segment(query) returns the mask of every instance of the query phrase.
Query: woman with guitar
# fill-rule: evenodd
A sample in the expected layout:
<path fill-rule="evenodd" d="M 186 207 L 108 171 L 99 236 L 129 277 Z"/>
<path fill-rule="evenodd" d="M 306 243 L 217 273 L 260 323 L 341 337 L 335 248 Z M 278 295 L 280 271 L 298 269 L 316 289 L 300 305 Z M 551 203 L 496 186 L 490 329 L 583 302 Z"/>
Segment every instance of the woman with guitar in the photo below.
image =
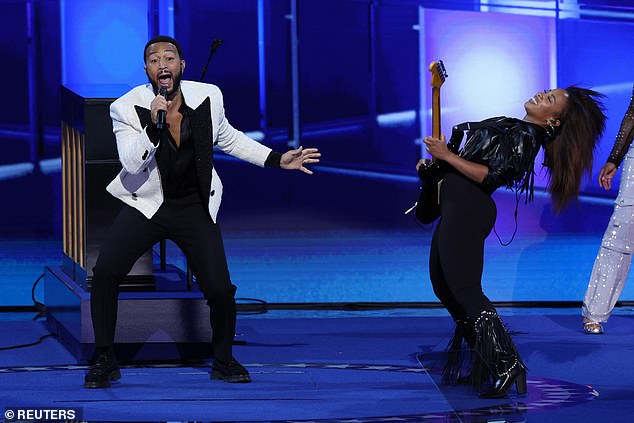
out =
<path fill-rule="evenodd" d="M 455 144 L 456 132 L 467 126 L 468 136 L 464 145 L 457 154 L 449 149 L 442 135 L 424 138 L 426 148 L 436 162 L 441 161 L 445 166 L 446 172 L 439 186 L 440 219 L 433 234 L 430 256 L 430 276 L 435 294 L 447 309 L 456 323 L 456 330 L 448 348 L 449 352 L 443 371 L 444 382 L 458 382 L 461 378 L 461 355 L 458 351 L 465 349 L 464 341 L 473 352 L 468 380 L 483 398 L 502 398 L 515 383 L 519 394 L 526 393 L 526 368 L 513 342 L 491 302 L 483 293 L 481 282 L 484 260 L 484 241 L 491 231 L 496 220 L 496 206 L 490 195 L 501 186 L 512 188 L 532 199 L 533 190 L 534 160 L 541 146 L 544 150 L 549 180 L 547 188 L 551 195 L 555 212 L 559 212 L 578 197 L 582 175 L 592 169 L 593 151 L 604 129 L 605 117 L 600 99 L 602 95 L 594 91 L 573 86 L 565 89 L 555 89 L 537 93 L 524 104 L 526 115 L 521 119 L 501 117 L 455 127 L 450 144 Z M 462 133 L 457 138 L 460 143 Z"/>

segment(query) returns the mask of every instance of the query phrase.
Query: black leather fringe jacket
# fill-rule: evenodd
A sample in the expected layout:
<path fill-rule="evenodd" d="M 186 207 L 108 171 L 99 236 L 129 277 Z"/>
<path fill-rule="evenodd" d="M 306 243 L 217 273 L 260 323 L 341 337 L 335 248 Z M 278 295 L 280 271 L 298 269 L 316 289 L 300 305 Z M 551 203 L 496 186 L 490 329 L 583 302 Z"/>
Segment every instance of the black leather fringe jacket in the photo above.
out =
<path fill-rule="evenodd" d="M 548 135 L 545 129 L 537 125 L 519 119 L 504 117 L 497 117 L 485 120 L 473 126 L 478 127 L 467 132 L 467 139 L 459 153 L 460 157 L 475 163 L 484 165 L 489 168 L 489 172 L 481 184 L 482 189 L 490 194 L 502 186 L 509 188 L 515 187 L 519 193 L 525 192 L 527 201 L 531 201 L 533 197 L 534 173 L 534 160 L 539 151 L 540 146 L 545 146 L 549 139 Z"/>

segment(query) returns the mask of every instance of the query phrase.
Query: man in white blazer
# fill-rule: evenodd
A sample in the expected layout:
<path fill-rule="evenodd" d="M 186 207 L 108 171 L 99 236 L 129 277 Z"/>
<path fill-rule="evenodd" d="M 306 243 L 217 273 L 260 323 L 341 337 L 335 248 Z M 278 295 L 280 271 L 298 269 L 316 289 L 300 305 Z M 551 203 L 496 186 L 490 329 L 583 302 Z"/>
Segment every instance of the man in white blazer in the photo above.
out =
<path fill-rule="evenodd" d="M 320 153 L 315 149 L 297 149 L 280 154 L 258 143 L 232 127 L 225 117 L 221 91 L 214 85 L 181 80 L 185 65 L 179 43 L 171 37 L 159 36 L 149 41 L 144 48 L 145 71 L 151 83 L 133 89 L 111 104 L 110 111 L 122 170 L 106 189 L 124 203 L 103 244 L 95 266 L 91 298 L 91 310 L 96 346 L 95 360 L 85 378 L 85 388 L 104 388 L 121 377 L 113 349 L 117 313 L 118 285 L 141 255 L 157 242 L 166 238 L 172 239 L 184 252 L 210 308 L 210 318 L 213 331 L 211 377 L 229 382 L 251 382 L 249 372 L 231 355 L 236 321 L 235 286 L 231 283 L 220 232 L 216 223 L 223 187 L 213 164 L 213 149 L 215 145 L 224 152 L 256 165 L 302 171 L 312 175 L 305 165 L 319 162 Z"/>

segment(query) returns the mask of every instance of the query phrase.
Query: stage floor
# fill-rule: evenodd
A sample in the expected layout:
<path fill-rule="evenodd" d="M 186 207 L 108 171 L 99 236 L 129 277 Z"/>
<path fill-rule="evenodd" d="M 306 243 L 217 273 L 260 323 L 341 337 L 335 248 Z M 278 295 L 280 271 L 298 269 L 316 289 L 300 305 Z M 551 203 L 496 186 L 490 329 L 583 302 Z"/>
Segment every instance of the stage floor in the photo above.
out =
<path fill-rule="evenodd" d="M 294 231 L 223 231 L 232 280 L 238 286 L 237 296 L 258 299 L 272 303 L 437 302 L 428 277 L 429 244 L 431 239 L 431 228 L 413 230 L 370 230 L 366 229 Z M 557 234 L 551 235 L 537 234 L 534 227 L 522 227 L 519 234 L 509 247 L 501 246 L 493 233 L 486 242 L 483 288 L 493 302 L 538 302 L 553 301 L 582 302 L 603 232 Z M 59 266 L 62 260 L 60 241 L 55 239 L 32 240 L 24 238 L 0 240 L 0 252 L 6 252 L 0 259 L 0 287 L 3 293 L 0 306 L 30 305 L 31 287 L 46 266 Z M 168 262 L 185 269 L 185 258 L 172 242 L 167 242 Z M 634 271 L 629 277 L 619 300 L 628 301 L 634 300 Z M 45 304 L 46 300 L 40 284 L 36 291 L 36 298 Z M 512 229 L 501 232 L 503 239 L 508 239 Z M 155 265 L 158 266 L 158 245 L 155 249 Z"/>
<path fill-rule="evenodd" d="M 239 316 L 237 340 L 244 344 L 235 347 L 235 355 L 251 372 L 254 383 L 233 385 L 209 379 L 208 362 L 126 363 L 122 370 L 123 378 L 109 389 L 89 390 L 81 388 L 85 371 L 54 337 L 46 337 L 38 345 L 5 351 L 0 356 L 0 406 L 11 407 L 81 408 L 84 419 L 90 421 L 208 421 L 399 422 L 629 422 L 634 411 L 634 395 L 630 384 L 634 374 L 634 363 L 631 358 L 634 347 L 633 309 L 618 307 L 603 336 L 582 335 L 578 309 L 516 309 L 500 308 L 500 312 L 512 330 L 517 331 L 516 342 L 529 368 L 529 395 L 496 400 L 478 400 L 467 387 L 448 387 L 441 384 L 433 364 L 448 340 L 452 327 L 451 318 L 441 309 L 402 309 L 378 311 L 270 311 L 264 314 Z M 1 347 L 30 343 L 48 334 L 41 318 L 34 320 L 34 313 L 1 313 L 0 318 Z"/>

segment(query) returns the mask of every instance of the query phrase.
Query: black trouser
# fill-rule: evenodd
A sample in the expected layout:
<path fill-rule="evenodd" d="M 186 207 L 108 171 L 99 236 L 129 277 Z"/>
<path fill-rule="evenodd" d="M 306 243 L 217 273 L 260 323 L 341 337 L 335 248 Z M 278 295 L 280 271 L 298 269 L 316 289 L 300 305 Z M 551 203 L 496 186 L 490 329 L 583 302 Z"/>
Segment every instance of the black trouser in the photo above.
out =
<path fill-rule="evenodd" d="M 155 215 L 149 220 L 134 208 L 124 205 L 109 231 L 107 238 L 101 249 L 94 270 L 94 276 L 91 297 L 91 311 L 96 347 L 108 347 L 113 345 L 117 317 L 118 285 L 131 269 L 138 258 L 156 243 L 163 239 L 171 239 L 176 243 L 186 256 L 202 292 L 210 308 L 210 319 L 213 332 L 212 347 L 214 357 L 226 361 L 231 359 L 236 320 L 236 306 L 234 296 L 236 288 L 231 282 L 220 231 L 200 201 L 199 196 L 195 195 L 185 199 L 173 200 L 166 199 Z"/>
<path fill-rule="evenodd" d="M 467 317 L 475 320 L 483 310 L 496 310 L 483 292 L 481 283 L 484 258 L 484 241 L 491 231 L 496 219 L 496 207 L 491 197 L 473 182 L 461 175 L 450 173 L 445 176 L 441 186 L 441 217 L 433 235 L 430 254 L 430 277 L 434 292 L 455 320 L 461 320 Z"/>

